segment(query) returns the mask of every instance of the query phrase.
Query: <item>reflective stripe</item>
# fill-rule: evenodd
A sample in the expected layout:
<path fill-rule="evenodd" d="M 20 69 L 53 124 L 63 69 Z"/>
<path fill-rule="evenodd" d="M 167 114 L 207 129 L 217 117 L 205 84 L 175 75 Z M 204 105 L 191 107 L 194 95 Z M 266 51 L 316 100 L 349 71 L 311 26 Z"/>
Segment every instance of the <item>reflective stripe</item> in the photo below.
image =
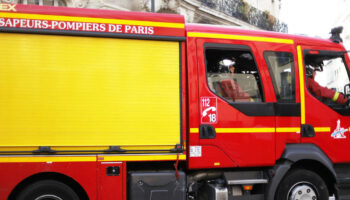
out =
<path fill-rule="evenodd" d="M 109 161 L 152 161 L 171 160 L 177 160 L 177 155 L 175 154 L 162 155 L 158 154 L 158 155 L 151 154 L 149 155 L 120 155 L 112 156 L 114 155 L 108 156 L 106 156 L 102 155 L 98 156 L 98 161 L 104 162 Z M 180 154 L 178 158 L 180 160 L 186 160 L 186 155 L 182 154 Z"/>
<path fill-rule="evenodd" d="M 289 39 L 274 38 L 266 37 L 249 36 L 241 35 L 220 34 L 209 33 L 193 32 L 188 32 L 187 35 L 189 37 L 196 37 L 207 38 L 226 39 L 240 40 L 249 41 L 270 42 L 274 43 L 278 43 L 293 44 L 294 42 L 293 40 Z"/>
<path fill-rule="evenodd" d="M 182 23 L 163 22 L 145 21 L 130 20 L 120 19 L 97 18 L 89 17 L 85 17 L 63 16 L 50 15 L 36 14 L 30 14 L 14 13 L 10 13 L 2 12 L 1 14 L 0 12 L 0 17 L 7 18 L 31 19 L 46 20 L 66 21 L 73 22 L 82 22 L 97 23 L 116 24 L 127 25 L 148 26 L 160 27 L 169 28 L 179 28 L 184 29 L 185 25 Z"/>
<path fill-rule="evenodd" d="M 266 133 L 275 132 L 275 128 L 271 127 L 266 127 L 268 128 L 215 128 L 216 133 Z M 190 133 L 199 133 L 199 129 L 197 128 L 190 128 Z"/>
<path fill-rule="evenodd" d="M 21 157 L 13 156 L 3 156 L 5 157 L 0 157 L 0 163 L 7 163 L 26 162 L 71 162 L 95 162 L 96 160 L 96 156 L 25 156 Z"/>
<path fill-rule="evenodd" d="M 217 128 L 215 129 L 217 133 L 266 133 L 275 132 L 275 128 L 269 127 L 267 128 Z"/>
<path fill-rule="evenodd" d="M 276 132 L 280 133 L 281 132 L 287 132 L 285 133 L 290 132 L 300 132 L 300 128 L 298 127 L 277 127 L 276 130 Z"/>
<path fill-rule="evenodd" d="M 336 92 L 335 91 L 334 98 L 333 96 L 332 101 L 335 101 L 333 102 L 337 101 L 338 98 L 340 93 Z"/>
<path fill-rule="evenodd" d="M 199 133 L 199 129 L 197 128 L 190 128 L 190 133 Z"/>
<path fill-rule="evenodd" d="M 316 127 L 314 128 L 315 132 L 330 132 L 331 131 L 330 127 Z"/>
<path fill-rule="evenodd" d="M 216 132 L 219 133 L 261 133 L 274 132 L 275 130 L 275 128 L 215 128 Z M 299 132 L 301 131 L 299 127 L 277 127 L 276 130 L 277 133 L 290 132 Z M 330 127 L 316 127 L 314 128 L 315 132 L 330 132 Z M 200 129 L 196 128 L 190 128 L 190 133 L 198 133 Z"/>
<path fill-rule="evenodd" d="M 305 89 L 303 65 L 303 61 L 302 56 L 301 47 L 300 45 L 298 46 L 297 47 L 298 63 L 299 69 L 300 89 L 300 95 L 301 113 L 301 124 L 305 124 Z"/>
<path fill-rule="evenodd" d="M 109 156 L 99 155 L 97 159 L 96 155 L 88 156 L 0 156 L 0 163 L 20 163 L 24 162 L 28 163 L 30 162 L 34 163 L 43 162 L 49 163 L 56 162 L 96 162 L 96 159 L 100 162 L 113 161 L 149 161 L 172 160 L 177 160 L 177 154 L 168 154 L 164 155 L 158 154 L 150 154 L 148 155 L 125 155 Z M 186 160 L 186 155 L 180 154 L 178 158 L 180 160 Z"/>

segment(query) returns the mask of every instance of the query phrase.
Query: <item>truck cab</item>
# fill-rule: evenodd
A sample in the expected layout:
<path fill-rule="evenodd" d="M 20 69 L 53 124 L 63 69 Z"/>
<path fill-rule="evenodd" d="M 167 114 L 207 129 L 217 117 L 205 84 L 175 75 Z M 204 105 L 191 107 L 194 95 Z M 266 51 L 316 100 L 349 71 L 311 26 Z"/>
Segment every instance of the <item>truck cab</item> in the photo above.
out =
<path fill-rule="evenodd" d="M 266 179 L 278 180 L 289 187 L 289 199 L 299 199 L 302 195 L 291 195 L 314 187 L 309 184 L 292 186 L 289 181 L 298 175 L 301 168 L 313 171 L 324 179 L 330 194 L 335 192 L 330 180 L 340 180 L 342 175 L 335 175 L 339 168 L 344 168 L 349 161 L 350 157 L 347 153 L 347 148 L 349 144 L 348 131 L 350 125 L 349 108 L 349 56 L 338 40 L 324 39 L 316 39 L 308 37 L 258 31 L 250 31 L 224 27 L 197 25 L 187 25 L 187 51 L 196 54 L 188 57 L 188 81 L 194 86 L 189 88 L 190 114 L 189 152 L 188 165 L 190 169 L 207 168 L 230 168 L 234 169 L 275 166 L 271 177 Z M 316 76 L 311 78 L 308 71 L 310 65 L 319 66 L 318 70 L 314 69 Z M 319 87 L 315 94 L 310 81 L 313 78 Z M 282 176 L 278 173 L 286 164 L 289 169 Z M 278 188 L 272 184 L 268 187 L 281 191 L 282 185 Z M 281 199 L 286 192 L 277 193 L 277 199 Z M 328 92 L 332 93 L 328 96 L 316 94 Z M 340 97 L 346 99 L 341 103 L 336 100 Z M 319 192 L 312 188 L 311 196 Z M 255 179 L 258 185 L 265 180 Z M 230 71 L 230 65 L 234 65 L 234 72 Z M 273 199 L 269 192 L 266 198 Z M 252 176 L 247 172 L 247 177 Z"/>

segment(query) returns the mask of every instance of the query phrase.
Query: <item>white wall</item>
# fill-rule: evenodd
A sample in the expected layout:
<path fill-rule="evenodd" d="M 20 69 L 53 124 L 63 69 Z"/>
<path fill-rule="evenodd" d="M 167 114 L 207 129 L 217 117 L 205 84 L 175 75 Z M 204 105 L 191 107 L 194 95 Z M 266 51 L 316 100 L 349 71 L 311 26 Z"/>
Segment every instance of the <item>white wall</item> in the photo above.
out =
<path fill-rule="evenodd" d="M 349 50 L 350 50 L 350 1 L 348 0 L 343 0 L 342 3 L 342 4 L 337 5 L 339 6 L 338 11 L 339 9 L 339 14 L 334 23 L 334 27 L 337 26 L 343 26 L 343 32 L 341 35 L 341 36 L 343 39 L 345 47 Z"/>

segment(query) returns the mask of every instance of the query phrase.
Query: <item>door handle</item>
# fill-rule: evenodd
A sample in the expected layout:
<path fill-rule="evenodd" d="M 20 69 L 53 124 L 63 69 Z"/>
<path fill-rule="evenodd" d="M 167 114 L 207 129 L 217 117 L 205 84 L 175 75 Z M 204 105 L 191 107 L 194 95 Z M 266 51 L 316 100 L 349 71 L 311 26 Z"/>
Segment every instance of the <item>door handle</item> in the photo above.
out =
<path fill-rule="evenodd" d="M 315 135 L 315 131 L 313 126 L 309 124 L 302 124 L 301 127 L 301 136 L 304 137 L 314 137 Z"/>
<path fill-rule="evenodd" d="M 211 125 L 200 125 L 200 139 L 211 139 L 216 138 L 216 133 L 215 128 Z"/>

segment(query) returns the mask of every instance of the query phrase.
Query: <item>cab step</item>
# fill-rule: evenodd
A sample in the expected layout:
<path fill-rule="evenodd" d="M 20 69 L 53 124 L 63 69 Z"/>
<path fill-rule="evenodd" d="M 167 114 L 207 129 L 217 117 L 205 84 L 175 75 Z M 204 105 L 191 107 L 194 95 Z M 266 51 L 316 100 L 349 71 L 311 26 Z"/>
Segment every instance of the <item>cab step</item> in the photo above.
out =
<path fill-rule="evenodd" d="M 267 176 L 265 175 L 263 171 L 241 171 L 239 172 L 225 172 L 224 175 L 228 185 L 246 185 L 263 184 L 267 184 L 268 182 Z"/>

